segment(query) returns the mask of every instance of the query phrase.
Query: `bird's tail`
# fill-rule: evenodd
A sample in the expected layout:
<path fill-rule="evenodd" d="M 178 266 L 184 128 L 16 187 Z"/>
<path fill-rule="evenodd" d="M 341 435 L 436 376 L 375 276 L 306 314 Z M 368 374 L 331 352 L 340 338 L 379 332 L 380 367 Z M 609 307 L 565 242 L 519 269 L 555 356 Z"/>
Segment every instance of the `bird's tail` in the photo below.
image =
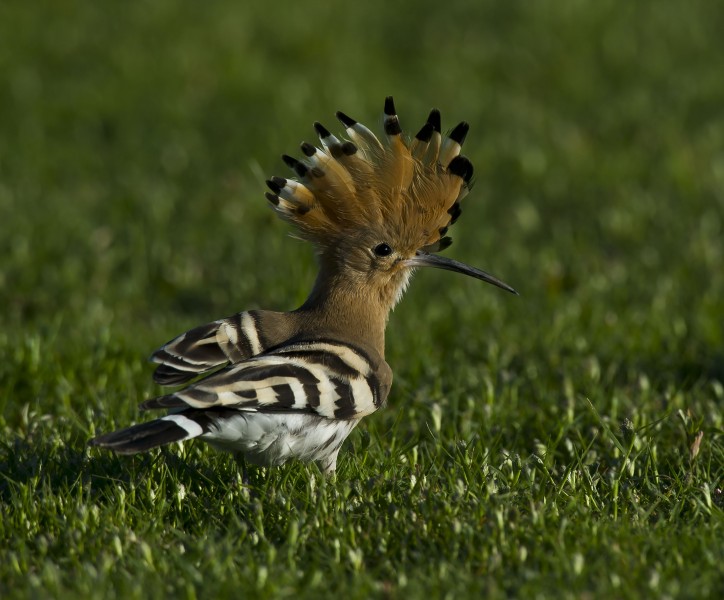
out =
<path fill-rule="evenodd" d="M 162 418 L 98 436 L 90 441 L 90 445 L 102 447 L 123 454 L 134 454 L 179 441 L 183 441 L 197 437 L 209 431 L 209 418 L 200 411 L 188 411 L 183 414 L 172 414 Z"/>

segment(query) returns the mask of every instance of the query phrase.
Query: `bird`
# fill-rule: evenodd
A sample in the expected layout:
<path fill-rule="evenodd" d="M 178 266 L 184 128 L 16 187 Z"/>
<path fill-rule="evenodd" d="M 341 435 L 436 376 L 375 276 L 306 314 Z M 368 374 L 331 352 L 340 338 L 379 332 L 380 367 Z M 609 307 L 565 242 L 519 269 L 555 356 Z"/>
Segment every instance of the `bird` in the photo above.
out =
<path fill-rule="evenodd" d="M 417 268 L 430 267 L 461 273 L 517 295 L 513 288 L 489 273 L 438 254 L 452 243 L 447 231 L 461 215 L 461 202 L 471 189 L 473 170 L 472 162 L 460 152 L 470 126 L 464 121 L 442 135 L 440 110 L 433 109 L 417 134 L 409 139 L 403 132 L 391 95 L 384 100 L 383 137 L 341 111 L 335 114 L 346 132 L 338 138 L 317 121 L 314 125 L 320 144 L 301 143 L 301 159 L 284 154 L 281 159 L 295 173 L 293 178 L 273 177 L 267 181 L 267 204 L 295 229 L 295 235 L 314 246 L 319 269 L 310 294 L 299 308 L 286 312 L 248 310 L 197 327 L 170 340 L 153 353 L 150 360 L 157 364 L 153 377 L 157 384 L 180 388 L 140 403 L 140 410 L 167 410 L 165 416 L 92 438 L 89 444 L 124 454 L 132 454 L 196 437 L 216 448 L 233 453 L 241 461 L 264 466 L 280 465 L 291 459 L 318 463 L 323 473 L 334 474 L 341 446 L 360 421 L 385 405 L 394 376 L 385 358 L 385 332 L 390 312 L 404 294 L 412 274 Z"/>

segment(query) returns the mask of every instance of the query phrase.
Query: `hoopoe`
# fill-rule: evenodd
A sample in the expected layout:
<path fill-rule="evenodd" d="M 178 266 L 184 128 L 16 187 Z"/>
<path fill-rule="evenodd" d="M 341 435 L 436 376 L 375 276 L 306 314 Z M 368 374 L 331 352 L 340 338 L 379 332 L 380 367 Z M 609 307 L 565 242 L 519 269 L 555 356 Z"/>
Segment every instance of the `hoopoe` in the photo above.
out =
<path fill-rule="evenodd" d="M 465 274 L 517 294 L 514 289 L 486 272 L 435 254 L 451 245 L 446 231 L 461 216 L 460 202 L 469 190 L 474 167 L 460 152 L 469 127 L 462 121 L 443 140 L 439 110 L 433 110 L 419 132 L 409 142 L 404 138 L 392 97 L 387 97 L 384 108 L 384 139 L 340 111 L 336 115 L 346 129 L 347 140 L 337 137 L 319 123 L 313 124 L 322 146 L 302 143 L 302 161 L 284 154 L 283 161 L 295 172 L 297 179 L 270 178 L 266 198 L 278 215 L 296 228 L 300 237 L 314 244 L 320 269 L 311 293 L 301 307 L 290 312 L 250 310 L 193 329 L 173 339 L 154 352 L 150 360 L 159 364 L 153 378 L 159 385 L 187 387 L 143 402 L 140 409 L 168 409 L 167 416 L 94 438 L 90 444 L 129 454 L 197 437 L 218 448 L 232 452 L 258 465 L 278 465 L 292 458 L 319 462 L 325 473 L 334 473 L 340 446 L 361 419 L 383 406 L 391 388 L 392 372 L 384 357 L 386 325 L 390 311 L 402 297 L 414 268 L 433 267 Z"/>

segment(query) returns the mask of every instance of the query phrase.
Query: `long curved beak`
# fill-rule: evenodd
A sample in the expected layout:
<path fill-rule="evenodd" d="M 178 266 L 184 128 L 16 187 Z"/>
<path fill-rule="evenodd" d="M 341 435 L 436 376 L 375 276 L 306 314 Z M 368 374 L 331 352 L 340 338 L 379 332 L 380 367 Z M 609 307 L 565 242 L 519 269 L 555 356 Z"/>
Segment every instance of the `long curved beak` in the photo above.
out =
<path fill-rule="evenodd" d="M 432 267 L 455 272 L 475 278 L 491 284 L 516 295 L 519 293 L 513 288 L 492 275 L 488 273 L 455 260 L 434 254 L 430 254 L 419 250 L 414 257 L 404 261 L 405 265 L 411 267 Z"/>

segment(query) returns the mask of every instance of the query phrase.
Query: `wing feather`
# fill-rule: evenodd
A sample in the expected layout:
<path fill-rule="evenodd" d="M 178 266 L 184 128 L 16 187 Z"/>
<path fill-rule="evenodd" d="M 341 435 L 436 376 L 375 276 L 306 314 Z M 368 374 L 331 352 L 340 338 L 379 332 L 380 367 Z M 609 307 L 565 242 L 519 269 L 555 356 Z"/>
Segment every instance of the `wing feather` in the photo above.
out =
<path fill-rule="evenodd" d="M 152 361 L 159 364 L 154 374 L 154 380 L 161 385 L 178 385 L 183 384 L 201 375 L 230 363 L 236 363 L 258 354 L 266 349 L 261 337 L 255 311 L 237 313 L 230 317 L 199 326 L 173 339 L 154 352 L 151 357 Z"/>
<path fill-rule="evenodd" d="M 363 351 L 347 344 L 331 341 L 297 343 L 276 349 L 222 369 L 180 391 L 149 400 L 141 404 L 142 409 L 168 408 L 175 409 L 185 408 L 206 409 L 221 407 L 251 412 L 304 412 L 335 419 L 358 419 L 377 410 L 386 398 L 389 387 L 384 376 L 390 369 L 378 356 L 376 361 Z"/>

